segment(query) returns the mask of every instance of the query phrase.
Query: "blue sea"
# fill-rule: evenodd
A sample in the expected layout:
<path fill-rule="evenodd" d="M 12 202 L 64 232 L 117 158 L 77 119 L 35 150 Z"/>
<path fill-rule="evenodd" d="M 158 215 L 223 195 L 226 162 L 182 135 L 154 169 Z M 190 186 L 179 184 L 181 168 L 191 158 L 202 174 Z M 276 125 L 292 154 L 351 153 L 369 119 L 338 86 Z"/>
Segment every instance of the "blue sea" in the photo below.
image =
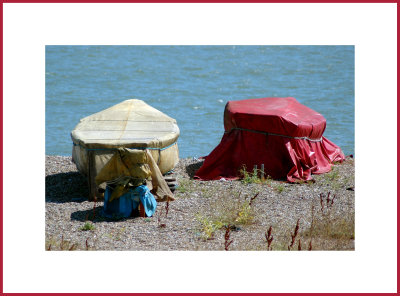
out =
<path fill-rule="evenodd" d="M 341 147 L 346 155 L 354 153 L 354 46 L 46 46 L 46 99 L 46 155 L 71 155 L 72 145 L 70 134 L 80 119 L 116 104 L 124 100 L 133 98 L 140 99 L 177 120 L 181 133 L 178 143 L 181 157 L 196 157 L 208 155 L 219 143 L 224 132 L 223 115 L 225 105 L 228 101 L 267 97 L 295 97 L 298 101 L 322 114 L 327 119 L 327 127 L 324 136 Z"/>

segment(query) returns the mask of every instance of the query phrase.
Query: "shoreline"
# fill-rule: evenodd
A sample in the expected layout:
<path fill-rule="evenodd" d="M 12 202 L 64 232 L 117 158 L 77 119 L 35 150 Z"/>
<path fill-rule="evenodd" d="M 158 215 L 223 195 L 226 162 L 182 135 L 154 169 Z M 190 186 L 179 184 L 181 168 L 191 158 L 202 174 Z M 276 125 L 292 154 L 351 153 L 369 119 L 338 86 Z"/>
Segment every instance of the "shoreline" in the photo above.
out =
<path fill-rule="evenodd" d="M 188 158 L 180 159 L 172 174 L 177 178 L 178 188 L 174 193 L 175 201 L 168 203 L 168 214 L 166 203 L 158 203 L 155 216 L 146 218 L 134 217 L 118 221 L 107 221 L 101 216 L 103 201 L 89 203 L 87 181 L 77 170 L 70 156 L 46 156 L 46 215 L 45 246 L 47 250 L 224 250 L 226 246 L 226 233 L 233 242 L 228 246 L 229 250 L 285 250 L 308 250 L 311 242 L 311 250 L 354 250 L 354 159 L 348 158 L 341 164 L 334 165 L 332 172 L 320 175 L 313 175 L 315 183 L 292 184 L 280 181 L 268 180 L 262 185 L 251 179 L 248 183 L 238 180 L 199 181 L 193 179 L 194 172 L 201 166 L 202 160 Z M 270 227 L 273 238 L 269 247 L 266 235 Z M 249 201 L 258 193 L 255 199 L 249 205 Z M 293 234 L 297 234 L 292 245 Z M 228 223 L 230 228 L 226 230 Z"/>

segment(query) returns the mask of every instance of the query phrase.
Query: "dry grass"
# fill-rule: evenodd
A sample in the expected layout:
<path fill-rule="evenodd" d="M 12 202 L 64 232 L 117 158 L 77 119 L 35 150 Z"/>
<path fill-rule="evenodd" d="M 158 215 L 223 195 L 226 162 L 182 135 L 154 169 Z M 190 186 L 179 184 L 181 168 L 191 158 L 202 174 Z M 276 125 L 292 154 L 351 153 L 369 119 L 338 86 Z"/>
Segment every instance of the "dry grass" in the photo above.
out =
<path fill-rule="evenodd" d="M 265 234 L 266 250 L 330 250 L 354 250 L 355 228 L 355 219 L 353 211 L 337 211 L 335 204 L 326 205 L 326 200 L 321 204 L 317 198 L 315 198 L 310 209 L 309 220 L 302 219 L 298 219 L 296 224 L 290 228 L 277 225 L 273 228 L 279 230 L 280 235 L 276 235 L 272 242 L 272 232 L 270 228 Z"/>
<path fill-rule="evenodd" d="M 296 223 L 290 225 L 284 221 L 279 224 L 275 224 L 264 231 L 264 238 L 260 238 L 259 244 L 254 245 L 254 242 L 242 243 L 239 248 L 247 250 L 348 250 L 354 249 L 354 245 L 355 233 L 354 228 L 355 222 L 353 209 L 349 208 L 347 210 L 335 203 L 337 199 L 336 195 L 332 196 L 328 191 L 328 193 L 313 197 L 307 218 L 297 219 Z M 228 192 L 212 202 L 207 210 L 197 214 L 196 218 L 199 224 L 199 230 L 202 239 L 207 240 L 214 239 L 217 233 L 223 233 L 229 225 L 229 229 L 242 230 L 258 224 L 260 220 L 264 219 L 263 215 L 257 209 L 256 194 L 253 200 L 247 196 L 243 197 L 232 192 Z M 241 232 L 237 231 L 234 236 L 240 237 Z"/>
<path fill-rule="evenodd" d="M 254 217 L 254 201 L 258 194 L 255 195 L 249 198 L 248 196 L 242 197 L 240 193 L 236 194 L 232 192 L 224 193 L 217 199 L 213 201 L 207 211 L 201 212 L 196 215 L 196 218 L 199 223 L 199 230 L 203 239 L 213 239 L 216 231 L 227 227 L 236 229 L 240 225 L 249 225 L 253 223 Z"/>
<path fill-rule="evenodd" d="M 64 238 L 62 235 L 61 240 L 58 241 L 54 239 L 50 239 L 46 241 L 46 249 L 47 251 L 56 250 L 64 251 L 65 250 L 72 251 L 77 249 L 78 245 L 78 243 L 72 243 L 72 242 L 68 240 L 64 240 Z"/>

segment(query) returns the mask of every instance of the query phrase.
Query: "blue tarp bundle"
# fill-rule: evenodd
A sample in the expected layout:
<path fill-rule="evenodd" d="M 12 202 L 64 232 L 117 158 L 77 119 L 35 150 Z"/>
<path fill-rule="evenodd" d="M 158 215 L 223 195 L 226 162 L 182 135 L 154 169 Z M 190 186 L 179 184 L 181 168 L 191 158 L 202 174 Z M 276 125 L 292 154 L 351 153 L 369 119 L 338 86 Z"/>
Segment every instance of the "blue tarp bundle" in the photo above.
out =
<path fill-rule="evenodd" d="M 126 218 L 131 216 L 133 210 L 137 209 L 140 201 L 143 205 L 145 210 L 146 215 L 150 217 L 154 214 L 156 209 L 157 203 L 154 197 L 146 185 L 141 185 L 132 189 L 123 195 L 109 202 L 112 193 L 112 189 L 107 185 L 104 197 L 104 215 L 108 218 Z"/>

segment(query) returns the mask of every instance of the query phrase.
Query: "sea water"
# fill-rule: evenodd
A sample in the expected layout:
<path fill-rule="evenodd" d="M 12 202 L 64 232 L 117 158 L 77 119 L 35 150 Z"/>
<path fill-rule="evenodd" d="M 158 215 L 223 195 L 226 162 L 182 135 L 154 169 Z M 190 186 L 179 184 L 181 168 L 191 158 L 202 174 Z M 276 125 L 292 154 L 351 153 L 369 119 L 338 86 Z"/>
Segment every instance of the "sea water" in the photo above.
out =
<path fill-rule="evenodd" d="M 327 127 L 323 135 L 341 147 L 345 155 L 354 153 L 354 46 L 46 46 L 46 113 L 46 155 L 71 155 L 72 145 L 70 134 L 80 119 L 114 105 L 124 100 L 134 98 L 143 100 L 153 107 L 176 119 L 181 133 L 178 141 L 180 157 L 196 157 L 208 155 L 219 143 L 224 132 L 223 121 L 224 107 L 228 101 L 268 97 L 294 97 L 301 103 L 322 114 L 327 119 Z"/>

